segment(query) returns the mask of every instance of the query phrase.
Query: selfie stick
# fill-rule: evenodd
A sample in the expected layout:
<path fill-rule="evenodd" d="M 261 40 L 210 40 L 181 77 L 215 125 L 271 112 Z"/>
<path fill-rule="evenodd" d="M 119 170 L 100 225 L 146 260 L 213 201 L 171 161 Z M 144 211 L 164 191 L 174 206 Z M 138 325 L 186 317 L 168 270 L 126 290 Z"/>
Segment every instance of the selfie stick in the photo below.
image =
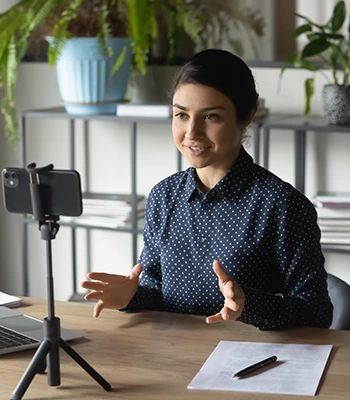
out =
<path fill-rule="evenodd" d="M 44 319 L 43 325 L 44 339 L 16 387 L 11 397 L 11 400 L 20 400 L 23 396 L 36 374 L 44 372 L 46 367 L 45 360 L 46 358 L 48 374 L 48 386 L 60 386 L 60 381 L 59 347 L 61 348 L 72 358 L 94 379 L 107 391 L 111 391 L 111 385 L 100 375 L 74 350 L 61 338 L 60 319 L 55 316 L 53 275 L 52 270 L 52 252 L 51 241 L 55 238 L 59 228 L 58 220 L 60 216 L 45 215 L 42 205 L 40 178 L 40 174 L 46 174 L 54 168 L 52 164 L 42 168 L 36 168 L 36 163 L 28 164 L 27 170 L 30 178 L 30 188 L 33 218 L 39 222 L 39 229 L 41 233 L 41 239 L 46 241 L 47 265 L 47 286 L 48 308 L 48 317 Z"/>

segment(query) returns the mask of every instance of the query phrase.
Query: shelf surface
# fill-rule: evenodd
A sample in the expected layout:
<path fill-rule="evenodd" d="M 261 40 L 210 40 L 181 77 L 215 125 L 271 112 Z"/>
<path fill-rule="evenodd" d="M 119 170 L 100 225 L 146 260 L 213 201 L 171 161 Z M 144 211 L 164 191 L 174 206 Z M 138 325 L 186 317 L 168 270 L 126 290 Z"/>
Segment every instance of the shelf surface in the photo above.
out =
<path fill-rule="evenodd" d="M 310 131 L 329 132 L 350 133 L 350 125 L 339 125 L 329 124 L 327 118 L 323 116 L 312 116 L 306 117 L 294 115 L 286 115 L 285 118 L 266 119 L 263 124 L 265 128 L 282 129 L 288 129 L 298 131 Z"/>
<path fill-rule="evenodd" d="M 103 230 L 123 232 L 132 233 L 133 230 L 130 222 L 125 226 L 119 226 L 113 227 L 100 225 L 83 223 L 79 223 L 79 216 L 75 220 L 70 222 L 62 220 L 59 220 L 58 223 L 61 226 L 65 226 L 75 228 L 96 229 Z M 144 219 L 139 219 L 138 221 L 137 234 L 143 234 Z M 27 224 L 37 223 L 39 222 L 35 220 L 29 216 L 25 216 L 23 221 Z"/>
<path fill-rule="evenodd" d="M 169 117 L 157 117 L 153 116 L 147 117 L 126 117 L 118 116 L 114 114 L 91 114 L 87 115 L 83 114 L 70 114 L 66 112 L 63 106 L 58 107 L 54 107 L 41 109 L 31 110 L 26 110 L 22 112 L 22 116 L 26 118 L 56 118 L 72 120 L 78 119 L 85 120 L 105 120 L 123 122 L 135 122 L 150 123 L 157 122 L 170 123 L 173 119 Z"/>

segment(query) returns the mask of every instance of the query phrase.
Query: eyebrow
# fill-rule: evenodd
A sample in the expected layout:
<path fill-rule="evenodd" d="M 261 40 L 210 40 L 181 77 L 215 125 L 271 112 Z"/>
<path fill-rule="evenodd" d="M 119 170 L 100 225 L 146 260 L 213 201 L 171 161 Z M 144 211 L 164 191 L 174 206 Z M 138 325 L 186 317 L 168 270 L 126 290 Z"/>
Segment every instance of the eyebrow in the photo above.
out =
<path fill-rule="evenodd" d="M 224 107 L 220 106 L 213 106 L 209 107 L 202 108 L 198 111 L 204 112 L 213 110 L 218 109 L 227 110 Z M 174 105 L 173 103 L 173 108 L 178 108 L 184 111 L 188 111 L 189 109 L 186 107 L 180 105 L 176 103 Z"/>

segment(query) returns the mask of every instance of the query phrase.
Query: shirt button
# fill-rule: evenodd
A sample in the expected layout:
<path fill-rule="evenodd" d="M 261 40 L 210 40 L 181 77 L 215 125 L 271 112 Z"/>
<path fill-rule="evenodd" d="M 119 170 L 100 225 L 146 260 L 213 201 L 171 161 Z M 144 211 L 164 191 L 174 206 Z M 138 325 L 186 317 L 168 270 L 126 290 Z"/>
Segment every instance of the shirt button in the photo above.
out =
<path fill-rule="evenodd" d="M 200 240 L 201 243 L 203 243 L 207 240 L 203 237 L 201 237 Z"/>

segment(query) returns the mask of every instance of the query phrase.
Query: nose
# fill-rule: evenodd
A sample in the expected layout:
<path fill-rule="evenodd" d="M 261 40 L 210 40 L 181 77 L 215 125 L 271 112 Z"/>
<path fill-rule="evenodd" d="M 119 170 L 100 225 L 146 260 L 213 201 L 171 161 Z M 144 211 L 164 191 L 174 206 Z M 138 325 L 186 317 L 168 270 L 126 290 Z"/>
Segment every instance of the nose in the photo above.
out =
<path fill-rule="evenodd" d="M 188 124 L 186 128 L 186 133 L 185 135 L 188 140 L 194 140 L 200 138 L 201 138 L 205 135 L 204 134 L 201 123 L 194 118 L 188 121 Z"/>

